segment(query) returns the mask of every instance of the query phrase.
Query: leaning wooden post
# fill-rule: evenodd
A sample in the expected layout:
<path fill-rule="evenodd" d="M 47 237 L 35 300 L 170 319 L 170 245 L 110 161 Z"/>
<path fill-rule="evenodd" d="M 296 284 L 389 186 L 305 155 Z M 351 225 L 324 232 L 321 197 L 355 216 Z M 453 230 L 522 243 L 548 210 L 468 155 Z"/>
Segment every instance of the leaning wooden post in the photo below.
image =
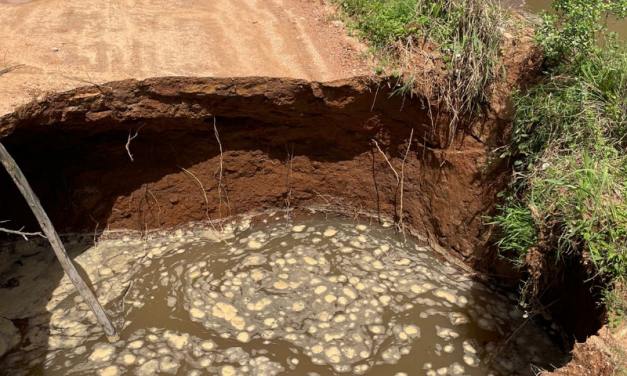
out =
<path fill-rule="evenodd" d="M 51 222 L 25 177 L 11 156 L 0 142 L 0 161 L 14 181 L 28 203 L 36 217 L 45 235 L 51 244 L 54 251 L 65 272 L 85 301 L 89 306 L 102 326 L 107 337 L 110 342 L 115 342 L 119 339 L 119 335 L 104 311 L 102 307 L 86 284 L 79 275 L 73 264 L 69 258 L 61 241 Z"/>

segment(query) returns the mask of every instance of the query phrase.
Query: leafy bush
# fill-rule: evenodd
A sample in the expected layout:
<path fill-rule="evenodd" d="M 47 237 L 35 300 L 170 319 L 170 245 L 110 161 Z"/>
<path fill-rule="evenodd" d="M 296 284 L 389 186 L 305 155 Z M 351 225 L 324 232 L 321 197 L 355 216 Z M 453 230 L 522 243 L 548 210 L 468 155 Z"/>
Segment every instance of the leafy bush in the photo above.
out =
<path fill-rule="evenodd" d="M 627 0 L 555 0 L 552 5 L 555 13 L 549 13 L 545 12 L 542 16 L 542 25 L 537 31 L 537 40 L 542 47 L 546 56 L 553 66 L 562 66 L 566 63 L 570 63 L 585 59 L 599 50 L 598 42 L 607 29 L 607 18 L 610 14 L 623 19 L 627 14 Z"/>

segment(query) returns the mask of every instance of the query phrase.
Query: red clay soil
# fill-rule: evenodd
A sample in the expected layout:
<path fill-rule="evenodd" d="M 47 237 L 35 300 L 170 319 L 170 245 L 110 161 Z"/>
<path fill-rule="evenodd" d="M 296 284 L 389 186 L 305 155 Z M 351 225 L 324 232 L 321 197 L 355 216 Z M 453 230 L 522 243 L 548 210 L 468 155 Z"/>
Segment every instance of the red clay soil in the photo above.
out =
<path fill-rule="evenodd" d="M 512 88 L 524 88 L 529 79 L 537 76 L 540 61 L 528 35 L 506 35 L 504 44 L 507 81 L 490 88 L 492 95 L 485 116 L 472 122 L 469 132 L 459 135 L 453 145 L 448 145 L 448 120 L 443 114 L 434 125 L 429 115 L 438 109 L 428 108 L 422 100 L 391 96 L 390 82 L 355 78 L 326 84 L 290 79 L 248 78 L 168 78 L 118 81 L 99 87 L 88 87 L 44 97 L 0 118 L 0 137 L 26 172 L 59 228 L 67 231 L 122 228 L 147 229 L 199 220 L 271 207 L 298 206 L 332 203 L 399 217 L 401 205 L 397 177 L 373 143 L 375 139 L 399 174 L 411 131 L 415 133 L 404 169 L 403 217 L 415 231 L 432 238 L 470 264 L 486 266 L 498 259 L 491 252 L 485 259 L 491 233 L 481 217 L 493 211 L 495 195 L 507 182 L 507 161 L 497 159 L 491 152 L 504 144 L 509 115 L 508 100 Z M 18 199 L 0 202 L 0 209 L 17 226 L 34 223 Z M 217 196 L 219 149 L 212 127 L 215 116 L 224 151 L 223 168 L 230 209 Z M 198 183 L 202 184 L 209 200 L 208 206 Z M 126 149 L 129 134 L 138 134 Z M 294 155 L 292 163 L 285 163 L 289 155 Z"/>
<path fill-rule="evenodd" d="M 467 132 L 460 133 L 452 145 L 448 144 L 446 115 L 433 125 L 429 114 L 438 109 L 426 107 L 424 101 L 393 96 L 389 81 L 373 81 L 363 78 L 322 83 L 291 79 L 253 78 L 194 78 L 176 77 L 120 81 L 47 96 L 0 118 L 0 138 L 22 169 L 60 232 L 112 229 L 147 230 L 274 208 L 342 208 L 348 215 L 370 214 L 398 218 L 402 214 L 407 226 L 421 236 L 433 240 L 469 265 L 517 282 L 520 275 L 497 257 L 491 245 L 492 234 L 482 217 L 493 212 L 497 193 L 507 185 L 510 169 L 508 162 L 495 156 L 492 150 L 505 144 L 509 126 L 508 93 L 515 87 L 523 87 L 539 66 L 530 49 L 515 38 L 507 38 L 507 83 L 493 88 L 493 96 L 485 116 L 474 121 Z M 596 331 L 598 325 L 589 309 L 573 310 L 573 296 L 587 304 L 594 301 L 581 276 L 561 275 L 563 296 L 555 315 L 576 338 L 588 336 L 590 329 L 579 325 L 589 321 Z M 6 174 L 0 174 L 2 219 L 11 219 L 10 226 L 36 230 L 34 218 Z M 397 175 L 403 178 L 402 204 Z M 219 135 L 219 143 L 214 130 L 214 119 Z"/>
<path fill-rule="evenodd" d="M 66 231 L 125 228 L 150 229 L 217 217 L 277 207 L 318 205 L 331 203 L 397 217 L 400 207 L 396 176 L 371 140 L 376 140 L 399 174 L 411 131 L 415 134 L 405 167 L 403 209 L 407 224 L 422 234 L 429 234 L 446 247 L 458 250 L 461 257 L 476 261 L 482 258 L 488 238 L 481 216 L 492 207 L 495 194 L 503 185 L 497 183 L 505 168 L 501 160 L 491 165 L 485 146 L 477 137 L 468 136 L 457 148 L 443 149 L 444 136 L 433 133 L 427 111 L 420 102 L 389 96 L 390 89 L 358 80 L 321 84 L 295 80 L 255 78 L 234 79 L 164 78 L 138 82 L 131 80 L 108 84 L 112 89 L 84 88 L 54 96 L 45 101 L 31 104 L 0 120 L 0 134 L 7 136 L 4 142 L 31 180 L 44 205 L 59 228 Z M 1 211 L 17 225 L 32 223 L 26 207 L 17 199 L 1 202 Z M 213 130 L 214 115 L 223 150 L 223 180 L 228 196 L 220 208 L 218 194 L 219 146 Z M 489 121 L 486 129 L 506 126 L 505 122 Z M 126 148 L 129 135 L 139 134 Z M 205 203 L 203 188 L 210 204 Z"/>
<path fill-rule="evenodd" d="M 342 23 L 333 20 L 333 11 L 323 1 L 315 0 L 104 0 L 94 1 L 72 0 L 46 0 L 10 5 L 0 0 L 0 70 L 7 65 L 25 64 L 22 68 L 0 78 L 0 116 L 51 91 L 65 91 L 93 82 L 98 83 L 126 79 L 141 79 L 166 76 L 225 77 L 269 76 L 328 81 L 367 73 L 371 70 L 357 56 L 366 46 L 348 36 Z"/>
<path fill-rule="evenodd" d="M 573 352 L 573 360 L 565 366 L 551 373 L 547 372 L 542 373 L 541 376 L 622 376 L 627 375 L 627 324 L 623 323 L 621 327 L 613 329 L 607 327 L 603 327 L 596 336 L 592 336 L 584 343 L 579 343 L 575 345 Z"/>

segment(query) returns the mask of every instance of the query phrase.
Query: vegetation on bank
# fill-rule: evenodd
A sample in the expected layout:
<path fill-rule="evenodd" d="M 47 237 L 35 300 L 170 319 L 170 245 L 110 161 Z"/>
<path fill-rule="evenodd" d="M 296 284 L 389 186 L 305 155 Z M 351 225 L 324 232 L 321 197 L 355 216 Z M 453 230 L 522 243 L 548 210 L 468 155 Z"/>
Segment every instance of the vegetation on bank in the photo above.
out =
<path fill-rule="evenodd" d="M 451 127 L 455 128 L 461 119 L 473 114 L 486 99 L 485 88 L 500 72 L 497 68 L 500 53 L 502 12 L 493 0 L 334 0 L 341 5 L 347 17 L 348 25 L 370 43 L 372 50 L 380 57 L 379 61 L 387 61 L 386 68 L 394 69 L 394 75 L 399 77 L 398 93 L 405 94 L 421 93 L 434 103 L 441 104 L 451 115 Z M 427 43 L 438 45 L 434 54 L 424 55 L 424 48 Z M 435 62 L 436 72 L 426 72 L 424 66 L 428 61 Z M 417 64 L 416 56 L 424 56 L 423 64 Z"/>
<path fill-rule="evenodd" d="M 536 40 L 547 58 L 547 70 L 541 82 L 526 92 L 514 95 L 515 112 L 511 148 L 502 156 L 512 156 L 516 162 L 513 181 L 500 214 L 492 219 L 503 231 L 498 245 L 503 255 L 521 267 L 528 267 L 527 253 L 531 249 L 536 249 L 546 255 L 554 255 L 557 260 L 572 257 L 592 264 L 591 276 L 609 284 L 610 288 L 605 293 L 608 307 L 618 313 L 625 310 L 625 300 L 613 295 L 611 286 L 624 284 L 627 280 L 627 77 L 627 45 L 606 31 L 607 17 L 625 18 L 627 14 L 627 1 L 583 0 L 555 0 L 553 4 L 554 14 L 543 14 L 542 24 L 536 31 Z M 536 291 L 535 286 L 527 286 L 526 291 Z"/>
<path fill-rule="evenodd" d="M 511 143 L 502 156 L 513 158 L 514 174 L 510 189 L 502 193 L 505 202 L 490 223 L 502 229 L 498 245 L 502 255 L 521 268 L 528 268 L 527 254 L 532 248 L 547 256 L 552 254 L 557 261 L 574 256 L 590 266 L 591 276 L 611 285 L 625 286 L 627 282 L 627 141 L 627 45 L 606 31 L 608 16 L 620 19 L 627 17 L 627 0 L 554 0 L 553 12 L 543 14 L 541 23 L 536 30 L 536 41 L 546 57 L 546 71 L 538 84 L 524 93 L 514 93 L 514 127 Z M 475 0 L 333 0 L 342 5 L 350 27 L 369 42 L 372 49 L 387 57 L 403 85 L 398 91 L 403 94 L 418 93 L 437 100 L 452 115 L 452 124 L 464 116 L 472 115 L 485 99 L 485 87 L 502 73 L 499 66 L 502 13 L 493 1 Z M 425 81 L 423 66 L 411 67 L 417 61 L 408 57 L 412 54 L 424 54 L 427 42 L 439 46 L 442 69 Z M 610 288 L 605 293 L 608 307 L 618 313 L 627 311 L 627 303 Z M 527 293 L 541 293 L 536 286 L 526 286 Z"/>

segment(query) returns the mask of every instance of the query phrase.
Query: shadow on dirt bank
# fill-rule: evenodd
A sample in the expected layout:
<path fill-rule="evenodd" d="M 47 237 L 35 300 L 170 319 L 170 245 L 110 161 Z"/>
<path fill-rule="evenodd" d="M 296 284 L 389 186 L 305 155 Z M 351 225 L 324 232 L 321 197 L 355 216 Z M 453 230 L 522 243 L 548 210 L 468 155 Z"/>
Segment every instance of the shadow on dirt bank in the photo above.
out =
<path fill-rule="evenodd" d="M 0 240 L 0 303 L 0 317 L 2 317 L 4 328 L 11 328 L 0 332 L 0 350 L 4 351 L 0 358 L 0 375 L 17 376 L 16 365 L 19 364 L 21 369 L 26 365 L 34 365 L 30 374 L 36 375 L 43 374 L 43 366 L 48 348 L 57 346 L 52 339 L 52 335 L 63 338 L 66 328 L 56 327 L 51 324 L 52 315 L 56 315 L 57 319 L 63 319 L 64 313 L 81 304 L 74 290 L 65 296 L 52 295 L 65 275 L 52 249 L 45 239 L 32 238 L 28 241 L 11 239 Z M 72 259 L 92 246 L 86 238 L 69 240 L 65 238 L 65 246 Z M 78 263 L 74 262 L 78 272 L 91 288 L 90 278 Z M 67 337 L 86 335 L 89 333 L 67 333 Z"/>

